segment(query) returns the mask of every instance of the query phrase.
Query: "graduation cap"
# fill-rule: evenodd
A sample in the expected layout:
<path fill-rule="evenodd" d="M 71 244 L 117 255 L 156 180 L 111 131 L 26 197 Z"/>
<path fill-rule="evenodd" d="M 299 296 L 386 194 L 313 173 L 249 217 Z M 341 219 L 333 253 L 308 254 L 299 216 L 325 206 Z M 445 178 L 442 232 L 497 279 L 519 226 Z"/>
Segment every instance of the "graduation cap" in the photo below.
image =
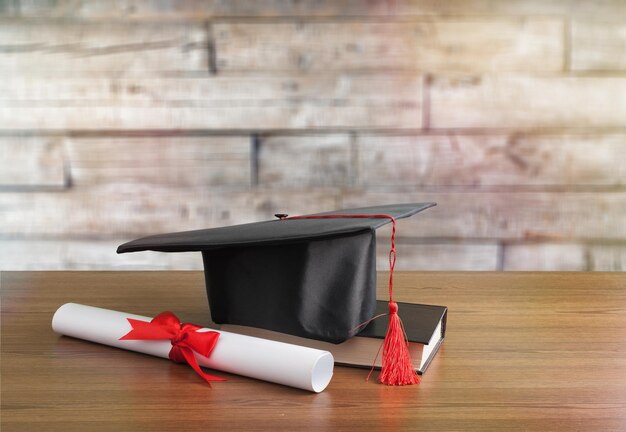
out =
<path fill-rule="evenodd" d="M 117 253 L 141 251 L 181 252 L 202 251 L 206 287 L 212 319 L 219 324 L 232 324 L 255 327 L 335 343 L 340 343 L 357 334 L 374 315 L 376 306 L 376 229 L 392 221 L 393 227 L 390 266 L 392 271 L 395 264 L 395 220 L 408 217 L 435 205 L 435 203 L 418 203 L 414 204 L 398 204 L 342 210 L 301 216 L 276 215 L 278 219 L 232 226 L 149 236 L 126 243 L 118 247 Z M 390 296 L 393 276 L 391 271 Z M 383 350 L 383 373 L 385 355 Z"/>

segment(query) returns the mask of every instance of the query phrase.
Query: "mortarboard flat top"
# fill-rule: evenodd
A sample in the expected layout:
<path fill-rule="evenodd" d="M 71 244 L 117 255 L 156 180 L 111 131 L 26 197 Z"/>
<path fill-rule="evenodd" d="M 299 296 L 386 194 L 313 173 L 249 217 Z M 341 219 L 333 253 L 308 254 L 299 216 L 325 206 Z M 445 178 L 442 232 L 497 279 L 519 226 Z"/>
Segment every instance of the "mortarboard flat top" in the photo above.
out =
<path fill-rule="evenodd" d="M 376 278 L 375 229 L 391 221 L 384 218 L 338 218 L 334 219 L 288 219 L 267 221 L 217 228 L 156 235 L 135 240 L 119 246 L 118 253 L 148 250 L 167 252 L 201 251 L 203 256 L 206 286 L 213 320 L 220 324 L 228 323 L 256 327 L 336 343 L 342 342 L 358 332 L 356 327 L 373 316 L 376 304 Z M 408 217 L 435 205 L 433 202 L 412 204 L 398 204 L 341 210 L 313 215 L 388 215 L 398 219 Z"/>
<path fill-rule="evenodd" d="M 167 252 L 178 252 L 201 251 L 226 247 L 241 246 L 267 245 L 345 235 L 366 231 L 372 231 L 381 226 L 390 223 L 388 219 L 379 218 L 365 219 L 348 219 L 298 219 L 272 220 L 224 227 L 154 235 L 135 240 L 119 246 L 117 252 L 122 253 L 149 250 Z M 344 215 L 357 214 L 387 214 L 397 219 L 409 217 L 436 204 L 432 203 L 420 203 L 418 204 L 400 204 L 343 210 L 314 214 L 321 215 L 340 214 Z"/>

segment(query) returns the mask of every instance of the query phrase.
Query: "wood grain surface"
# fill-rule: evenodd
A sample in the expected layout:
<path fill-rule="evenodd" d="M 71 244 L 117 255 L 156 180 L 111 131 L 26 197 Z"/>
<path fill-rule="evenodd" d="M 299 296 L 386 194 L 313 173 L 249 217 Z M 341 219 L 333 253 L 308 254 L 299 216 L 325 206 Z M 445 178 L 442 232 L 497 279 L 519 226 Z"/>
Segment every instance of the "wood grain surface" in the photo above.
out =
<path fill-rule="evenodd" d="M 357 21 L 297 23 L 216 23 L 214 28 L 217 70 L 227 72 L 245 72 L 250 70 L 282 72 L 289 71 L 339 71 L 404 70 L 462 72 L 506 71 L 545 72 L 557 72 L 563 69 L 563 21 L 558 19 L 472 19 L 425 20 L 410 22 L 369 22 Z M 285 41 L 289 41 L 289 49 L 284 49 Z"/>
<path fill-rule="evenodd" d="M 290 130 L 318 130 L 362 128 L 370 130 L 384 128 L 416 129 L 422 126 L 422 100 L 423 77 L 415 74 L 343 74 L 227 76 L 152 77 L 150 73 L 141 78 L 81 77 L 66 78 L 31 75 L 24 78 L 4 78 L 0 84 L 0 129 L 4 131 L 89 130 L 96 133 L 107 131 L 158 130 L 165 131 L 180 130 L 255 131 Z"/>
<path fill-rule="evenodd" d="M 24 1 L 14 0 L 0 2 L 0 10 L 4 16 L 28 18 L 74 18 L 95 21 L 113 19 L 136 21 L 152 20 L 175 21 L 183 19 L 198 20 L 213 18 L 247 18 L 254 16 L 268 19 L 272 18 L 313 17 L 317 18 L 330 17 L 338 18 L 353 17 L 388 19 L 421 16 L 434 17 L 463 15 L 468 16 L 479 16 L 572 15 L 586 18 L 591 15 L 612 18 L 623 18 L 626 14 L 622 0 L 604 0 L 600 2 L 582 2 L 578 0 L 514 0 L 504 1 L 482 0 L 450 0 L 443 2 L 434 2 L 430 0 L 396 0 L 392 2 L 377 0 L 364 2 L 360 0 L 259 0 L 255 1 L 243 0 L 182 0 L 123 0 L 95 2 L 91 0 L 56 0 Z"/>
<path fill-rule="evenodd" d="M 210 389 L 187 367 L 163 360 L 56 335 L 49 324 L 56 308 L 69 301 L 152 316 L 168 308 L 186 321 L 204 325 L 210 324 L 201 272 L 5 272 L 0 274 L 2 301 L 1 395 L 3 431 L 168 430 L 381 430 L 541 430 L 624 430 L 626 426 L 626 275 L 620 273 L 398 273 L 396 300 L 448 305 L 449 309 L 447 340 L 419 386 L 395 388 L 364 381 L 366 370 L 337 367 L 332 382 L 324 392 L 317 394 L 227 374 L 228 382 L 214 383 Z M 386 298 L 385 273 L 379 275 L 379 298 Z"/>
<path fill-rule="evenodd" d="M 273 218 L 274 213 L 303 214 L 394 202 L 435 200 L 440 206 L 406 223 L 399 234 L 410 247 L 397 267 L 403 270 L 626 271 L 626 59 L 626 9 L 624 0 L 445 0 L 0 0 L 0 270 L 198 270 L 197 257 L 144 254 L 129 259 L 114 254 L 116 244 L 148 234 L 216 227 Z"/>

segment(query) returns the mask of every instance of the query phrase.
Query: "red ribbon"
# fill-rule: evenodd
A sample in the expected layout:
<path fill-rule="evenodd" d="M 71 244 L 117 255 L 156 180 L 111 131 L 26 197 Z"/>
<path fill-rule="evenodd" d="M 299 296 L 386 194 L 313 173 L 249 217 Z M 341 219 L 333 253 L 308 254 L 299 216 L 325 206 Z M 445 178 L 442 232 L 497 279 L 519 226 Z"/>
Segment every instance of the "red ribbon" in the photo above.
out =
<path fill-rule="evenodd" d="M 162 312 L 149 322 L 128 318 L 127 319 L 133 329 L 119 340 L 170 340 L 172 345 L 169 356 L 172 361 L 179 363 L 188 363 L 206 382 L 217 381 L 225 381 L 226 379 L 206 374 L 198 364 L 194 352 L 209 358 L 219 338 L 219 333 L 214 331 L 198 332 L 202 327 L 188 323 L 182 324 L 176 315 L 171 312 Z"/>

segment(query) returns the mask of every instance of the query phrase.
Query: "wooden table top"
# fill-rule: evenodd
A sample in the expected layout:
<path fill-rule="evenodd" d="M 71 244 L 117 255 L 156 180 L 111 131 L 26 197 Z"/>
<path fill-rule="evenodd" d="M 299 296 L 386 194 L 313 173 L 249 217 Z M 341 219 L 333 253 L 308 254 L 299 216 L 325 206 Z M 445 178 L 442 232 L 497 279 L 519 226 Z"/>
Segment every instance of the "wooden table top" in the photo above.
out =
<path fill-rule="evenodd" d="M 150 316 L 171 309 L 184 321 L 208 325 L 208 309 L 201 272 L 5 272 L 0 274 L 2 299 L 1 400 L 2 431 L 171 430 L 191 431 L 224 430 L 377 430 L 381 431 L 404 430 L 626 430 L 626 277 L 625 273 L 401 273 L 396 276 L 396 300 L 449 306 L 447 339 L 419 386 L 389 387 L 364 380 L 368 370 L 337 367 L 328 389 L 318 394 L 228 374 L 228 381 L 215 383 L 210 389 L 189 366 L 57 335 L 51 331 L 51 317 L 58 306 L 70 301 Z M 379 276 L 379 298 L 385 298 L 385 274 Z"/>

